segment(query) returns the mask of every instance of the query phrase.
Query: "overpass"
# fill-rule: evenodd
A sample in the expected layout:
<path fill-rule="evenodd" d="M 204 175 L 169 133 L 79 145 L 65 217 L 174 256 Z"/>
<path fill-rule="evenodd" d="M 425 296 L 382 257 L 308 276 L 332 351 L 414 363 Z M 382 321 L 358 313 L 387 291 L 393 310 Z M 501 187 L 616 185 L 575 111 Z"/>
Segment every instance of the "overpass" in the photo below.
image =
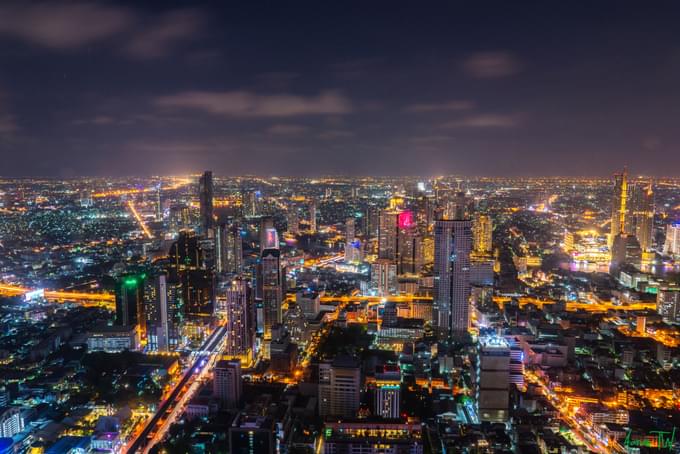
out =
<path fill-rule="evenodd" d="M 44 298 L 49 301 L 62 303 L 67 302 L 75 302 L 87 307 L 103 307 L 109 309 L 115 309 L 115 295 L 111 293 L 105 292 L 97 293 L 54 290 L 44 290 Z M 21 296 L 33 291 L 33 289 L 25 288 L 20 286 L 4 284 L 0 284 L 0 296 L 9 296 L 7 297 Z"/>

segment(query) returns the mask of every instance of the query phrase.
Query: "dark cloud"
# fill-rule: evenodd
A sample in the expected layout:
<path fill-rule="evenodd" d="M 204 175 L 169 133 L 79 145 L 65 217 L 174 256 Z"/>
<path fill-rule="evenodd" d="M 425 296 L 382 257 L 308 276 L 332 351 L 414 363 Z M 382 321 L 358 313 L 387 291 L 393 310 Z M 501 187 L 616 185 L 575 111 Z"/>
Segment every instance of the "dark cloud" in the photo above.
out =
<path fill-rule="evenodd" d="M 303 125 L 289 124 L 278 124 L 270 126 L 266 131 L 271 134 L 282 135 L 298 135 L 308 131 L 308 127 Z"/>
<path fill-rule="evenodd" d="M 459 119 L 447 122 L 442 124 L 441 127 L 446 128 L 512 128 L 520 125 L 522 120 L 523 116 L 518 114 L 476 114 L 474 115 L 466 116 Z"/>

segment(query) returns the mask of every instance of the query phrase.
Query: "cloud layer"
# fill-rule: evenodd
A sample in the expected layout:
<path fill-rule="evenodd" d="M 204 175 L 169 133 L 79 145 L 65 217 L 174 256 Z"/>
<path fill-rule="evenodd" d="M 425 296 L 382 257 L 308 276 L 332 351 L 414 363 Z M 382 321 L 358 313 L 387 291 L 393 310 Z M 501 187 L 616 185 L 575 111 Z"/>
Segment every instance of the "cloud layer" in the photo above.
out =
<path fill-rule="evenodd" d="M 520 71 L 521 66 L 517 58 L 508 52 L 489 52 L 485 53 L 478 53 L 471 56 L 464 61 L 463 66 L 466 73 L 473 78 L 484 79 L 492 79 L 512 76 Z"/>
<path fill-rule="evenodd" d="M 287 117 L 307 115 L 334 114 L 346 114 L 352 111 L 351 101 L 338 93 L 331 91 L 325 91 L 316 96 L 303 96 L 288 94 L 265 95 L 244 91 L 214 92 L 207 91 L 189 91 L 160 97 L 154 101 L 157 106 L 167 109 L 186 109 L 206 112 L 211 114 L 235 117 Z"/>

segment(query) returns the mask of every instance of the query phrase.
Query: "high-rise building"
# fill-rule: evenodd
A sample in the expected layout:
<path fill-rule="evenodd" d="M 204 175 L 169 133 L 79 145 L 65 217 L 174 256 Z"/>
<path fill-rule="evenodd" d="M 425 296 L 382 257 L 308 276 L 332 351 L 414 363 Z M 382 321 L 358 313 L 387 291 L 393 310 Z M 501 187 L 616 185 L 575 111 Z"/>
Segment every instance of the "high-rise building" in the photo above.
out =
<path fill-rule="evenodd" d="M 680 221 L 667 225 L 666 235 L 664 244 L 663 253 L 667 255 L 677 256 L 680 255 Z"/>
<path fill-rule="evenodd" d="M 262 325 L 265 340 L 270 340 L 272 327 L 282 322 L 283 280 L 280 259 L 280 250 L 271 248 L 263 251 L 259 265 L 260 271 L 259 285 L 261 286 L 263 321 Z"/>
<path fill-rule="evenodd" d="M 613 243 L 615 237 L 621 233 L 625 233 L 626 229 L 628 195 L 628 183 L 627 168 L 622 173 L 614 175 L 614 191 L 612 199 L 611 221 L 610 230 L 610 247 Z"/>
<path fill-rule="evenodd" d="M 619 233 L 614 239 L 611 250 L 610 274 L 617 275 L 623 265 L 631 265 L 639 268 L 641 264 L 641 257 L 642 253 L 639 242 L 634 235 L 625 233 Z"/>
<path fill-rule="evenodd" d="M 189 227 L 191 223 L 191 213 L 189 207 L 185 205 L 177 204 L 170 207 L 169 215 L 169 219 L 170 229 L 175 232 L 178 232 Z"/>
<path fill-rule="evenodd" d="M 476 374 L 478 380 L 477 391 L 478 412 L 481 421 L 504 422 L 508 420 L 509 404 L 510 360 L 510 347 L 502 337 L 496 336 L 488 336 L 480 339 L 480 347 L 478 367 Z"/>
<path fill-rule="evenodd" d="M 385 259 L 376 259 L 371 265 L 371 279 L 373 288 L 375 289 L 378 296 L 387 296 L 396 294 L 397 290 L 397 274 L 396 265 L 391 260 Z"/>
<path fill-rule="evenodd" d="M 292 235 L 296 235 L 299 234 L 299 214 L 297 206 L 293 205 L 288 207 L 287 216 L 287 232 Z"/>
<path fill-rule="evenodd" d="M 260 253 L 263 253 L 265 249 L 278 249 L 278 234 L 274 226 L 273 217 L 265 216 L 260 219 L 259 228 Z"/>
<path fill-rule="evenodd" d="M 181 290 L 179 283 L 170 281 L 167 273 L 162 272 L 155 275 L 152 281 L 147 284 L 145 293 L 146 307 L 147 341 L 147 348 L 151 351 L 172 351 L 176 349 L 179 339 L 178 331 L 179 319 L 179 301 Z"/>
<path fill-rule="evenodd" d="M 486 214 L 477 213 L 474 218 L 473 223 L 473 252 L 477 255 L 490 255 L 492 252 L 492 233 L 493 229 L 491 217 Z"/>
<path fill-rule="evenodd" d="M 217 227 L 215 238 L 217 273 L 229 273 L 238 274 L 243 271 L 243 259 L 241 230 L 240 225 L 236 222 L 229 224 L 222 224 Z"/>
<path fill-rule="evenodd" d="M 5 438 L 10 438 L 23 431 L 25 426 L 24 418 L 20 407 L 4 407 L 0 409 L 0 437 Z M 5 452 L 10 452 L 9 450 Z"/>
<path fill-rule="evenodd" d="M 471 220 L 436 220 L 435 226 L 434 291 L 434 324 L 440 337 L 450 340 L 465 335 L 469 327 L 469 302 L 471 290 L 470 275 L 470 255 L 472 243 Z"/>
<path fill-rule="evenodd" d="M 397 220 L 397 254 L 396 259 L 398 275 L 410 274 L 412 275 L 420 273 L 423 262 L 422 237 L 419 232 L 417 224 L 414 215 L 412 211 L 407 210 L 399 213 Z"/>
<path fill-rule="evenodd" d="M 198 237 L 192 232 L 182 231 L 170 249 L 169 257 L 171 262 L 171 279 L 179 281 L 181 288 L 181 298 L 186 316 L 209 316 L 213 314 L 215 295 L 215 276 L 213 270 L 204 268 L 203 251 Z"/>
<path fill-rule="evenodd" d="M 214 220 L 213 215 L 213 198 L 214 192 L 212 171 L 205 171 L 199 180 L 199 193 L 200 215 L 200 233 L 205 236 L 210 236 L 210 232 L 213 227 Z"/>
<path fill-rule="evenodd" d="M 317 232 L 317 207 L 316 203 L 313 199 L 310 203 L 309 208 L 309 217 L 310 215 L 309 224 L 309 230 L 312 234 Z"/>
<path fill-rule="evenodd" d="M 213 391 L 213 395 L 219 399 L 228 408 L 235 408 L 239 405 L 243 393 L 242 390 L 241 362 L 238 360 L 221 360 L 216 363 L 214 370 Z"/>
<path fill-rule="evenodd" d="M 255 191 L 250 191 L 242 190 L 241 193 L 243 212 L 243 216 L 247 218 L 252 218 L 258 216 L 258 196 L 259 192 Z"/>
<path fill-rule="evenodd" d="M 680 323 L 680 287 L 660 288 L 657 295 L 657 313 L 668 323 Z"/>
<path fill-rule="evenodd" d="M 375 387 L 374 414 L 384 418 L 395 419 L 400 417 L 401 381 L 401 371 L 399 365 L 383 365 L 376 368 L 375 375 Z"/>
<path fill-rule="evenodd" d="M 331 362 L 326 362 L 319 364 L 319 416 L 331 415 L 351 418 L 355 416 L 360 404 L 361 376 L 361 370 L 359 362 L 354 358 L 346 356 L 338 356 Z"/>
<path fill-rule="evenodd" d="M 146 322 L 144 298 L 144 283 L 146 276 L 142 273 L 137 274 L 124 274 L 116 283 L 116 324 L 122 326 L 133 327 L 138 326 L 140 334 L 143 338 L 146 327 Z"/>
<path fill-rule="evenodd" d="M 239 277 L 233 280 L 230 286 L 226 291 L 227 333 L 227 342 L 225 350 L 225 354 L 233 357 L 241 357 L 249 360 L 253 352 L 255 336 L 254 315 L 250 301 L 250 288 L 247 281 Z"/>
<path fill-rule="evenodd" d="M 651 181 L 647 183 L 639 182 L 632 186 L 630 198 L 630 208 L 631 214 L 629 217 L 632 223 L 628 232 L 635 235 L 643 252 L 651 251 L 652 247 L 653 233 L 654 209 L 654 195 Z"/>
<path fill-rule="evenodd" d="M 379 217 L 378 240 L 378 258 L 392 261 L 396 263 L 398 252 L 398 222 L 400 211 L 389 209 L 380 210 Z"/>
<path fill-rule="evenodd" d="M 155 212 L 156 221 L 162 221 L 162 183 L 159 179 L 158 185 L 157 183 L 156 200 L 156 214 Z"/>
<path fill-rule="evenodd" d="M 345 224 L 345 262 L 352 263 L 360 262 L 363 258 L 361 243 L 356 237 L 356 223 L 354 218 L 347 218 Z"/>

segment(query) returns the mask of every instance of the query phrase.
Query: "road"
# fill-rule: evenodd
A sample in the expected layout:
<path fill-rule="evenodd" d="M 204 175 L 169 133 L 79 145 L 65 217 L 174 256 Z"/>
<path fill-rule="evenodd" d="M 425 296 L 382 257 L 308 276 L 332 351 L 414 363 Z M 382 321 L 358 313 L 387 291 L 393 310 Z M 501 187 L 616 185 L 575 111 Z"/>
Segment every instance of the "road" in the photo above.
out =
<path fill-rule="evenodd" d="M 200 351 L 195 354 L 195 359 L 184 375 L 175 386 L 166 399 L 161 402 L 156 412 L 145 424 L 144 428 L 140 431 L 136 432 L 128 443 L 125 452 L 129 454 L 138 453 L 145 453 L 158 442 L 162 440 L 167 430 L 173 421 L 180 416 L 185 405 L 195 394 L 200 387 L 200 383 L 211 369 L 223 346 L 227 327 L 223 325 L 217 328 L 208 338 L 201 347 Z"/>

